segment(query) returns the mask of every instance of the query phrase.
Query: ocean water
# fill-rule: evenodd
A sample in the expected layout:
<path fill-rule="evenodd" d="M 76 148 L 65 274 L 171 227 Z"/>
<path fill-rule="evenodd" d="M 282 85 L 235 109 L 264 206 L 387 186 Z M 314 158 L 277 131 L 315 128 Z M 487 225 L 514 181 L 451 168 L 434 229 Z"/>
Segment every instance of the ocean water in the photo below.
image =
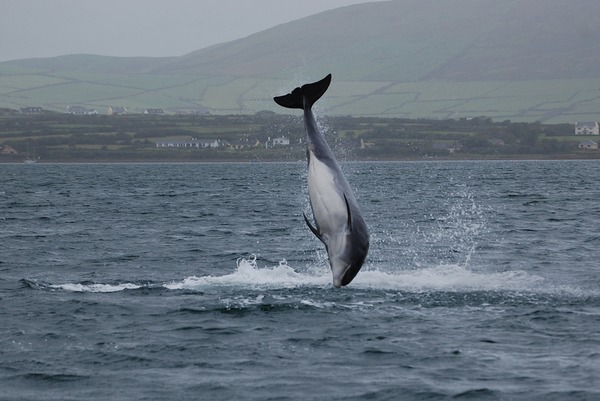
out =
<path fill-rule="evenodd" d="M 371 233 L 371 250 L 364 268 L 347 288 L 333 289 L 325 250 L 304 224 L 302 212 L 309 212 L 305 163 L 227 164 L 1 165 L 0 187 L 0 400 L 435 400 L 458 399 L 495 400 L 600 400 L 600 163 L 595 161 L 467 161 L 451 162 L 349 163 L 342 165 L 360 203 Z"/>

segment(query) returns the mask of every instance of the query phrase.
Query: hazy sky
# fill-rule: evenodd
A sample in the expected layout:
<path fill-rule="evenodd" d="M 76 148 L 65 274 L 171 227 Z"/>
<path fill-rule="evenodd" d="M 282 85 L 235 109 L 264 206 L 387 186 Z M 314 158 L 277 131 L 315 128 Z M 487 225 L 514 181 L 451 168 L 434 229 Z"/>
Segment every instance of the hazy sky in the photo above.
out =
<path fill-rule="evenodd" d="M 374 0 L 151 0 L 0 0 L 0 61 L 37 57 L 46 57 L 80 53 L 119 56 L 178 56 L 211 45 L 244 37 L 256 32 L 287 22 L 324 11 L 352 4 L 369 2 Z"/>

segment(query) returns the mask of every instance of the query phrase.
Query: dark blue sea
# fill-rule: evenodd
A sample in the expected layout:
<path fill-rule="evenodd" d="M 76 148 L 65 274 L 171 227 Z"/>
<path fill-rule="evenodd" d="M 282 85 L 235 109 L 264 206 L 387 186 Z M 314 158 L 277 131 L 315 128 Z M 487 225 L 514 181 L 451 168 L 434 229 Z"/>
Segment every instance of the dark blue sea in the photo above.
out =
<path fill-rule="evenodd" d="M 309 212 L 305 163 L 241 164 L 54 164 L 0 165 L 0 400 L 534 400 L 599 400 L 600 392 L 600 161 L 466 161 L 462 162 L 409 162 L 347 163 L 342 166 L 360 204 L 371 233 L 371 249 L 366 264 L 348 288 L 334 289 L 324 247 L 305 225 L 301 212 Z"/>

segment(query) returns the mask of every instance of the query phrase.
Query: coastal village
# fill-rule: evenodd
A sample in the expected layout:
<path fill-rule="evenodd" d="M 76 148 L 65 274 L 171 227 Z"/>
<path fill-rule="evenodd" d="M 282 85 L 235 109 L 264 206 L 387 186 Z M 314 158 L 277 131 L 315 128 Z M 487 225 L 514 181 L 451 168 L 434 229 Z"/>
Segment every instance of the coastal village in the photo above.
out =
<path fill-rule="evenodd" d="M 197 139 L 199 138 L 158 140 L 156 142 L 156 148 L 173 149 L 212 149 L 221 148 L 240 149 L 262 147 L 266 149 L 277 147 L 284 147 L 290 145 L 290 139 L 284 136 L 274 137 L 275 138 L 268 137 L 266 141 L 262 142 L 257 139 L 253 139 L 245 138 L 235 141 L 219 139 Z M 74 105 L 66 107 L 65 114 L 81 116 L 96 116 L 100 114 L 97 110 L 78 105 Z M 187 109 L 175 111 L 174 115 L 185 116 L 198 116 L 211 114 L 207 109 Z M 124 116 L 129 114 L 127 108 L 120 106 L 109 106 L 105 115 L 112 116 Z M 19 114 L 32 116 L 45 114 L 45 110 L 40 107 L 25 107 L 19 109 Z M 151 116 L 164 116 L 169 115 L 162 108 L 147 108 L 143 110 L 142 115 Z M 7 155 L 15 155 L 20 153 L 9 145 L 0 145 L 0 154 Z M 299 143 L 303 143 L 300 139 Z"/>
<path fill-rule="evenodd" d="M 9 114 L 14 121 L 20 120 L 40 125 L 25 135 L 0 138 L 0 156 L 5 156 L 4 161 L 15 161 L 20 157 L 28 161 L 37 161 L 44 152 L 43 161 L 56 160 L 56 154 L 62 154 L 58 160 L 70 160 L 73 153 L 78 152 L 77 160 L 96 160 L 105 157 L 132 160 L 158 159 L 163 160 L 195 160 L 221 158 L 234 160 L 241 155 L 267 160 L 301 156 L 304 148 L 304 134 L 295 124 L 291 127 L 288 120 L 292 117 L 265 111 L 250 115 L 212 115 L 208 109 L 165 110 L 158 108 L 147 108 L 132 114 L 124 106 L 110 106 L 102 112 L 79 105 L 70 105 L 61 113 L 45 110 L 40 107 L 24 107 Z M 571 154 L 578 151 L 577 157 L 591 157 L 599 151 L 600 127 L 598 121 L 544 126 L 539 123 L 494 122 L 484 117 L 455 120 L 420 120 L 380 119 L 376 121 L 367 117 L 327 117 L 336 119 L 331 146 L 342 152 L 354 152 L 357 158 L 375 159 L 389 159 L 447 157 L 495 157 L 538 154 Z M 127 149 L 138 153 L 123 156 Z M 104 151 L 104 155 L 90 155 L 94 152 Z M 201 150 L 196 157 L 191 154 Z"/>

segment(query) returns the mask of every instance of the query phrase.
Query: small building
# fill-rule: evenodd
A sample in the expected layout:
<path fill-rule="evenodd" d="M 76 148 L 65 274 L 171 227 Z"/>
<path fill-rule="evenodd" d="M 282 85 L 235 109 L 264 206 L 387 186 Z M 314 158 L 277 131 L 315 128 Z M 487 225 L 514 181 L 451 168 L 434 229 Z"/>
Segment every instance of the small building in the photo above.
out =
<path fill-rule="evenodd" d="M 374 142 L 367 142 L 362 138 L 361 137 L 360 144 L 360 149 L 364 149 L 371 148 L 376 145 L 375 144 Z"/>
<path fill-rule="evenodd" d="M 209 109 L 207 108 L 197 108 L 195 109 L 182 109 L 177 111 L 176 114 L 179 115 L 209 115 L 210 113 Z"/>
<path fill-rule="evenodd" d="M 15 149 L 8 145 L 0 145 L 0 154 L 5 155 L 15 155 L 19 153 L 15 150 Z"/>
<path fill-rule="evenodd" d="M 257 139 L 243 138 L 238 138 L 240 139 L 230 140 L 228 143 L 229 148 L 232 149 L 239 149 L 252 148 L 256 147 L 261 146 L 260 141 Z"/>
<path fill-rule="evenodd" d="M 43 109 L 40 107 L 23 107 L 25 108 L 20 108 L 20 112 L 21 114 L 32 115 L 43 114 Z"/>
<path fill-rule="evenodd" d="M 89 109 L 85 107 L 77 105 L 73 106 L 68 106 L 67 109 L 67 114 L 80 115 L 96 115 L 98 114 L 97 110 L 93 109 Z"/>
<path fill-rule="evenodd" d="M 575 135 L 600 135 L 600 127 L 598 122 L 577 122 L 575 125 Z"/>
<path fill-rule="evenodd" d="M 266 141 L 265 142 L 265 149 L 274 148 L 272 147 L 279 146 L 289 146 L 290 144 L 289 138 L 284 137 L 282 136 L 283 137 L 274 138 L 268 137 Z"/>
<path fill-rule="evenodd" d="M 198 140 L 194 139 L 193 142 L 199 145 L 196 147 L 203 148 L 217 148 L 221 146 L 221 141 L 219 140 Z"/>
<path fill-rule="evenodd" d="M 156 147 L 159 148 L 213 148 L 217 148 L 221 146 L 221 140 L 204 140 L 192 139 L 190 140 L 170 140 L 160 141 L 156 142 Z"/>
<path fill-rule="evenodd" d="M 598 143 L 595 142 L 591 140 L 587 139 L 588 140 L 583 141 L 578 144 L 579 149 L 596 150 L 598 149 Z"/>
<path fill-rule="evenodd" d="M 121 106 L 109 106 L 107 115 L 127 115 L 127 110 L 125 107 Z"/>
<path fill-rule="evenodd" d="M 272 143 L 273 146 L 289 146 L 290 144 L 290 139 L 283 136 L 281 137 L 273 138 Z"/>
<path fill-rule="evenodd" d="M 436 150 L 446 151 L 450 154 L 453 154 L 462 149 L 462 144 L 459 143 L 455 141 L 437 141 L 432 144 L 432 148 Z"/>
<path fill-rule="evenodd" d="M 491 138 L 493 139 L 488 139 L 488 143 L 492 146 L 499 147 L 501 147 L 505 145 L 505 143 L 502 139 L 496 138 Z"/>
<path fill-rule="evenodd" d="M 164 113 L 163 109 L 157 108 L 148 108 L 144 110 L 143 114 L 148 115 L 164 115 Z"/>

